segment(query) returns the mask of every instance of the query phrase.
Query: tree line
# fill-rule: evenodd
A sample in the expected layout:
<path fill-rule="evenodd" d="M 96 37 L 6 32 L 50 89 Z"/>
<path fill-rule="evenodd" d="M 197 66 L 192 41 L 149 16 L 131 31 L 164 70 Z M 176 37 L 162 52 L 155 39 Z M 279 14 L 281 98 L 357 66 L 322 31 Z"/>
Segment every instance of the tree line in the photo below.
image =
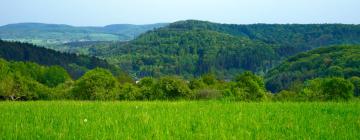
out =
<path fill-rule="evenodd" d="M 3 100 L 218 100 L 241 101 L 330 101 L 349 100 L 359 95 L 360 80 L 359 76 L 348 79 L 337 77 L 317 78 L 304 82 L 298 92 L 288 91 L 282 91 L 277 94 L 272 94 L 266 90 L 263 77 L 256 75 L 249 71 L 240 74 L 230 81 L 219 80 L 214 74 L 206 74 L 199 77 L 187 80 L 177 76 L 166 76 L 158 78 L 149 77 L 145 77 L 135 82 L 123 81 L 123 77 L 115 76 L 108 70 L 101 68 L 96 68 L 86 72 L 83 76 L 76 80 L 72 79 L 64 68 L 57 66 L 43 66 L 30 62 L 16 62 L 0 59 L 0 99 Z"/>

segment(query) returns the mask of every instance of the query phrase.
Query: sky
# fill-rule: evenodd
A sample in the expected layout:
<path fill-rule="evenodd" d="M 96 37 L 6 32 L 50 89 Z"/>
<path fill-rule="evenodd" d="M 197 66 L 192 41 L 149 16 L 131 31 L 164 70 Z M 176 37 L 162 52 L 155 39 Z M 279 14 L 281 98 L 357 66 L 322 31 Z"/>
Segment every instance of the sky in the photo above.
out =
<path fill-rule="evenodd" d="M 25 22 L 34 22 L 64 24 L 79 26 L 102 26 L 110 24 L 135 24 L 168 23 L 180 20 L 194 19 L 203 20 L 221 23 L 244 24 L 263 23 L 298 23 L 302 24 L 317 23 L 331 23 L 360 24 L 360 0 L 0 0 L 0 25 Z"/>

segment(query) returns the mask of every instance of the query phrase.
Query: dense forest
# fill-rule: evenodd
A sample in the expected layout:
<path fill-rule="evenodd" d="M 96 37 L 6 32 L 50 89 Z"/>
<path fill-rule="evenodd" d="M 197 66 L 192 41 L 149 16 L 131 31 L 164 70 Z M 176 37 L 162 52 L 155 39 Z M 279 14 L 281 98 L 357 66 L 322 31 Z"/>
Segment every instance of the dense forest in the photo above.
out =
<path fill-rule="evenodd" d="M 43 65 L 51 66 L 54 65 L 58 65 L 63 67 L 67 70 L 71 77 L 76 79 L 81 76 L 87 71 L 94 68 L 99 67 L 111 70 L 115 75 L 128 75 L 117 67 L 109 64 L 104 60 L 99 59 L 95 57 L 91 57 L 83 55 L 72 54 L 59 52 L 52 50 L 40 47 L 30 44 L 26 43 L 14 42 L 4 41 L 0 40 L 0 57 L 7 60 L 22 61 L 28 61 L 37 63 Z"/>
<path fill-rule="evenodd" d="M 288 57 L 301 52 L 324 46 L 346 44 L 360 44 L 360 25 L 328 24 L 310 24 L 306 25 L 294 24 L 264 24 L 242 25 L 220 24 L 202 21 L 190 20 L 172 23 L 165 27 L 144 33 L 134 40 L 127 42 L 90 42 L 83 44 L 67 44 L 67 48 L 65 51 L 96 56 L 106 59 L 110 62 L 119 66 L 138 77 L 151 76 L 159 77 L 165 75 L 180 75 L 189 78 L 199 76 L 206 73 L 214 73 L 224 79 L 230 79 L 236 75 L 236 73 L 249 70 L 258 74 L 263 75 L 272 68 Z"/>
<path fill-rule="evenodd" d="M 301 53 L 297 55 L 291 57 L 278 66 L 267 73 L 266 78 L 267 83 L 266 84 L 267 89 L 273 92 L 278 92 L 282 90 L 296 90 L 297 87 L 305 81 L 308 80 L 320 77 L 342 77 L 348 79 L 354 77 L 360 77 L 360 46 L 333 46 L 335 47 L 330 47 L 315 49 L 308 52 Z"/>
<path fill-rule="evenodd" d="M 327 24 L 323 25 L 269 25 L 265 24 L 245 25 L 231 25 L 189 20 L 177 22 L 165 27 L 144 33 L 132 41 L 124 42 L 93 41 L 69 42 L 64 45 L 69 53 L 58 52 L 26 43 L 0 41 L 1 70 L 0 75 L 0 98 L 7 100 L 69 99 L 74 100 L 199 100 L 262 101 L 268 100 L 277 101 L 312 101 L 349 100 L 360 95 L 360 46 L 360 32 L 358 25 Z M 123 71 L 131 73 L 131 77 Z M 136 82 L 131 79 L 135 76 Z M 88 54 L 89 56 L 78 54 Z"/>

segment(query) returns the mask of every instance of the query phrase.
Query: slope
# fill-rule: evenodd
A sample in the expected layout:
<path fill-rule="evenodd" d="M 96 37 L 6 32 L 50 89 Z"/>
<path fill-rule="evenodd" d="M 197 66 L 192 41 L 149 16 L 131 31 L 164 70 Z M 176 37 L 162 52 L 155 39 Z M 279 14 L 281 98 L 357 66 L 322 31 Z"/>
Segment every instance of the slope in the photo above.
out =
<path fill-rule="evenodd" d="M 304 81 L 318 77 L 327 77 L 332 76 L 348 78 L 355 76 L 360 76 L 360 46 L 336 46 L 324 48 L 320 48 L 307 52 L 301 53 L 295 56 L 291 57 L 277 67 L 268 72 L 266 76 L 266 85 L 267 89 L 273 92 L 277 92 L 286 89 L 290 88 L 296 84 L 305 82 Z"/>
<path fill-rule="evenodd" d="M 37 63 L 43 65 L 51 66 L 52 65 L 58 65 L 64 67 L 69 73 L 75 79 L 79 77 L 88 70 L 98 67 L 109 69 L 115 74 L 122 75 L 127 75 L 123 71 L 118 68 L 114 66 L 109 64 L 104 60 L 99 59 L 95 57 L 90 57 L 82 55 L 71 54 L 67 53 L 63 53 L 48 49 L 39 47 L 31 44 L 25 43 L 14 42 L 4 41 L 0 40 L 0 58 L 3 58 L 7 60 L 20 61 L 29 61 Z"/>

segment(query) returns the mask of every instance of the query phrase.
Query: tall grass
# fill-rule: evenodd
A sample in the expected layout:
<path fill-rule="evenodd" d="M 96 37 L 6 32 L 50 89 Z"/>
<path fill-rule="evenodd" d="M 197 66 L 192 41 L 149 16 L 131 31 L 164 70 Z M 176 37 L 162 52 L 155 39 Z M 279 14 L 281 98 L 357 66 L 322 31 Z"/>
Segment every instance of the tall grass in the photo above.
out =
<path fill-rule="evenodd" d="M 214 101 L 198 101 L 158 102 L 91 102 L 69 101 L 40 101 L 36 102 L 0 102 L 0 139 L 356 139 L 360 138 L 360 102 L 336 103 L 271 103 L 267 102 L 257 103 L 228 102 Z"/>

